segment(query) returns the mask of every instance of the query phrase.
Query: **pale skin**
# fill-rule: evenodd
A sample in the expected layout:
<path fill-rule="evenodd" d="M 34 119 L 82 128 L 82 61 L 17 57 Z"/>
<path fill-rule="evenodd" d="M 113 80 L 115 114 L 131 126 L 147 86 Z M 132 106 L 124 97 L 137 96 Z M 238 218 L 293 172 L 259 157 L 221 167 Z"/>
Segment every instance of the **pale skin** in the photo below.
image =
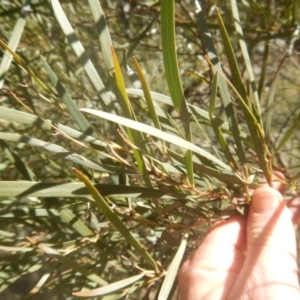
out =
<path fill-rule="evenodd" d="M 296 198 L 289 203 L 291 210 L 286 206 L 279 191 L 284 189 L 283 185 L 277 181 L 272 188 L 266 186 L 255 190 L 253 194 L 248 216 L 237 216 L 215 224 L 206 235 L 196 252 L 183 264 L 179 273 L 179 288 L 181 300 L 268 300 L 296 300 L 300 299 L 300 291 L 298 279 L 296 244 L 294 225 L 299 219 L 299 208 L 300 198 Z"/>

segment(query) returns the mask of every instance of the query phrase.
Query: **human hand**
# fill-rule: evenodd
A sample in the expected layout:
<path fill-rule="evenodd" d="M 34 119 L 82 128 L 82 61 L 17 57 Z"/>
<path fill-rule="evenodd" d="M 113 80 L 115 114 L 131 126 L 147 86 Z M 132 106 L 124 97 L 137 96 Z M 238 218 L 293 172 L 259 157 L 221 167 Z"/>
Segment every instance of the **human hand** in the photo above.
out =
<path fill-rule="evenodd" d="M 300 292 L 297 271 L 297 261 L 295 232 L 292 221 L 292 213 L 282 201 L 282 196 L 276 189 L 268 187 L 262 187 L 253 192 L 248 218 L 241 216 L 233 217 L 223 222 L 217 222 L 205 236 L 203 241 L 192 257 L 183 264 L 179 274 L 179 289 L 182 300 L 220 300 L 242 300 L 285 299 L 289 300 L 300 299 Z M 293 201 L 295 208 L 299 203 L 299 198 Z M 279 191 L 283 187 L 277 183 L 276 187 Z M 294 217 L 300 209 L 294 208 Z"/>

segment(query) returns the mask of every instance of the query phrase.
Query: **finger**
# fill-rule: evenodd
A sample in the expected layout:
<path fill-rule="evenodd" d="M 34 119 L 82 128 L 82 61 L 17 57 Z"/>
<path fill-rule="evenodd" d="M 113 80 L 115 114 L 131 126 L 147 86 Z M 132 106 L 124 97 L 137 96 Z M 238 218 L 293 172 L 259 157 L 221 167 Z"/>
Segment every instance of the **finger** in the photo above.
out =
<path fill-rule="evenodd" d="M 287 205 L 290 210 L 292 214 L 292 219 L 293 223 L 295 226 L 296 228 L 299 224 L 300 226 L 300 196 L 298 196 L 294 198 L 287 202 Z"/>
<path fill-rule="evenodd" d="M 296 228 L 299 224 L 300 226 L 300 196 L 298 196 L 293 198 L 287 202 L 287 206 L 290 210 L 292 214 L 292 221 Z M 287 186 L 285 183 L 285 176 L 280 172 L 276 172 L 278 171 L 274 172 L 274 176 L 273 187 L 283 194 Z"/>
<path fill-rule="evenodd" d="M 211 299 L 226 299 L 243 265 L 245 257 L 244 254 L 246 246 L 246 222 L 245 218 L 241 216 L 237 216 L 225 221 L 215 224 L 206 235 L 202 243 L 191 258 L 184 263 L 179 274 L 179 287 L 182 300 Z"/>
<path fill-rule="evenodd" d="M 293 198 L 287 202 L 287 206 L 290 210 L 292 214 L 292 221 L 296 228 L 299 224 L 300 226 L 300 196 L 298 196 Z M 274 172 L 274 176 L 273 179 L 274 179 L 273 183 L 273 187 L 283 194 L 287 186 L 285 183 L 285 176 L 280 172 L 276 172 L 278 171 Z"/>
<path fill-rule="evenodd" d="M 247 227 L 247 255 L 244 266 L 230 297 L 230 299 L 239 299 L 241 295 L 247 293 L 251 287 L 251 293 L 256 293 L 253 299 L 260 299 L 265 292 L 273 287 L 275 283 L 281 283 L 285 286 L 291 286 L 291 291 L 295 291 L 298 287 L 296 256 L 296 245 L 295 234 L 291 219 L 291 214 L 282 200 L 281 194 L 275 189 L 268 187 L 263 187 L 256 190 L 252 197 L 252 201 L 249 212 Z M 270 297 L 267 299 L 274 299 Z"/>

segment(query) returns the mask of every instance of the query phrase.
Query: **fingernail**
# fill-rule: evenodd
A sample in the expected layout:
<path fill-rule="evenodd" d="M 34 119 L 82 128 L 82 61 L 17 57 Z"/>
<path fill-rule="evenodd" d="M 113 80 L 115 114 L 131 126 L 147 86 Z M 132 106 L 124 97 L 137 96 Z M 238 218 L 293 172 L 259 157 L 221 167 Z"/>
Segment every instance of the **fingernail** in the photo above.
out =
<path fill-rule="evenodd" d="M 276 190 L 272 188 L 268 187 L 263 187 L 259 188 L 253 193 L 251 206 L 254 211 L 258 213 L 266 213 L 274 211 L 282 200 L 282 197 L 280 193 Z"/>

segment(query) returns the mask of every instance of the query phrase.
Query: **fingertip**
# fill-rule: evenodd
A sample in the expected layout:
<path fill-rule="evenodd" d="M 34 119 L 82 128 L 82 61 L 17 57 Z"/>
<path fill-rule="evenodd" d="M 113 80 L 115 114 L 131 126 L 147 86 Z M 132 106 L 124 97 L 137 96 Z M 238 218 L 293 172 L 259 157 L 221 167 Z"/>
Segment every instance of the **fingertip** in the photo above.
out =
<path fill-rule="evenodd" d="M 273 211 L 276 210 L 279 205 L 282 201 L 282 195 L 276 189 L 265 186 L 266 187 L 257 188 L 259 189 L 255 190 L 252 196 L 252 200 L 251 205 L 252 210 L 257 213 L 268 213 Z"/>
<path fill-rule="evenodd" d="M 276 189 L 265 186 L 257 189 L 253 194 L 248 220 L 247 229 L 247 251 L 248 255 L 245 264 L 247 269 L 255 265 L 259 266 L 260 270 L 259 272 L 268 272 L 272 275 L 277 275 L 270 270 L 279 263 L 281 267 L 291 270 L 291 265 L 294 269 L 296 252 L 296 244 L 295 233 L 291 219 L 291 214 L 287 208 L 282 196 Z"/>

